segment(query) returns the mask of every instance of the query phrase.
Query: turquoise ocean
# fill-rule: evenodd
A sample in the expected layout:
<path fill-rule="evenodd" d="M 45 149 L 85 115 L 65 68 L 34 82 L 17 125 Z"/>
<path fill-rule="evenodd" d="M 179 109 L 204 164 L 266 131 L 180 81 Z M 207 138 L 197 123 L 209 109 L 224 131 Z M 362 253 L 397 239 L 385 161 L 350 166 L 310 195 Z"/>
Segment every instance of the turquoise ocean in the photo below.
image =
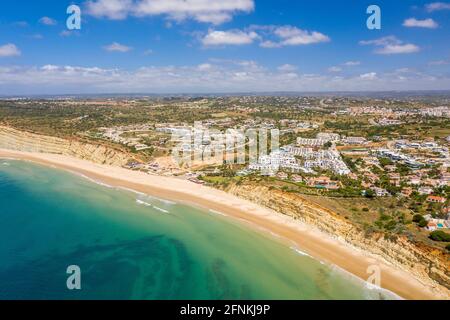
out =
<path fill-rule="evenodd" d="M 394 299 L 394 295 L 386 291 L 366 287 L 365 283 L 335 267 L 316 260 L 299 250 L 288 246 L 272 236 L 226 216 L 216 213 L 101 184 L 76 174 L 23 161 L 0 159 L 0 300 L 5 299 Z M 78 265 L 81 271 L 81 290 L 67 290 L 66 281 L 69 276 L 66 272 L 69 265 Z"/>

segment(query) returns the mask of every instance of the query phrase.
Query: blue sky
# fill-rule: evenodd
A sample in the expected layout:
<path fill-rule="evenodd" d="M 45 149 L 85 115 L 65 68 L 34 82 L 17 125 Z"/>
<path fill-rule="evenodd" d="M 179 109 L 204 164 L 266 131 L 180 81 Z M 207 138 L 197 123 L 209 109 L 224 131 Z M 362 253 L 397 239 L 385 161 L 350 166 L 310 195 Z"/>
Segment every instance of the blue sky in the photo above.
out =
<path fill-rule="evenodd" d="M 83 1 L 46 0 L 34 1 L 2 0 L 0 10 L 0 94 L 123 93 L 139 92 L 148 93 L 272 91 L 329 91 L 450 89 L 450 2 L 408 1 L 318 0 L 314 1 L 270 0 L 99 0 Z M 82 22 L 80 31 L 69 31 L 66 27 L 66 9 L 71 3 L 81 7 Z M 381 7 L 381 30 L 368 30 L 366 9 L 371 3 Z"/>

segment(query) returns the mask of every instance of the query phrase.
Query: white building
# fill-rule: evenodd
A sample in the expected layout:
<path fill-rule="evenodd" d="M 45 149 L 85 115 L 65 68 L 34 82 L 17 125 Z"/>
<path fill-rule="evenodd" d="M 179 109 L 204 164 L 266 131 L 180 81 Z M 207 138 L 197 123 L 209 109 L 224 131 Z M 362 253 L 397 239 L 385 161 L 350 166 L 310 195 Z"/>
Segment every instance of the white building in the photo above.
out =
<path fill-rule="evenodd" d="M 336 133 L 322 132 L 320 133 L 318 133 L 316 137 L 318 139 L 330 141 L 339 141 L 340 139 L 340 135 Z"/>

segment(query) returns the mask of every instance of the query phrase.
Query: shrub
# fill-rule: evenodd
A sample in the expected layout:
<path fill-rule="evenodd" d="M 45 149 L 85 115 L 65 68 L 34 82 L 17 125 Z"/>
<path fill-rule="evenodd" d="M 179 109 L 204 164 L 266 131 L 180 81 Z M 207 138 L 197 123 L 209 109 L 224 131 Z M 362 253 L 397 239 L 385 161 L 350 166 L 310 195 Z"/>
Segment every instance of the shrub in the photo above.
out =
<path fill-rule="evenodd" d="M 373 190 L 369 189 L 367 190 L 366 190 L 364 195 L 365 195 L 366 198 L 374 198 L 375 196 L 375 192 Z"/>
<path fill-rule="evenodd" d="M 429 236 L 432 240 L 437 241 L 446 242 L 450 242 L 450 234 L 448 234 L 442 231 L 438 230 L 439 231 L 435 231 L 431 232 Z"/>
<path fill-rule="evenodd" d="M 424 219 L 422 220 L 418 223 L 419 227 L 423 228 L 427 226 L 428 224 L 428 222 Z"/>
<path fill-rule="evenodd" d="M 449 243 L 446 247 L 446 250 L 450 252 L 450 245 Z"/>
<path fill-rule="evenodd" d="M 422 215 L 418 214 L 417 214 L 413 216 L 413 222 L 418 223 L 419 227 L 423 227 L 422 228 L 427 226 L 428 222 Z"/>

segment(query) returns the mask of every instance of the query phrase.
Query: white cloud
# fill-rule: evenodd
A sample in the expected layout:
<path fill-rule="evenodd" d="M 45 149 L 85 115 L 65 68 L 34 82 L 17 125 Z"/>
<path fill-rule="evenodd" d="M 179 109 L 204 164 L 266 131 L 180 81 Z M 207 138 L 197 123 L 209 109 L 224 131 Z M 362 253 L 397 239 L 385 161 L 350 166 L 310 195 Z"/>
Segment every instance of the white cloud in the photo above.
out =
<path fill-rule="evenodd" d="M 363 40 L 358 43 L 361 45 L 370 45 L 383 46 L 394 43 L 402 43 L 394 36 L 387 36 L 382 38 L 371 40 Z"/>
<path fill-rule="evenodd" d="M 258 38 L 258 36 L 254 31 L 247 32 L 236 30 L 224 31 L 210 30 L 208 34 L 202 39 L 203 46 L 210 46 L 233 45 L 244 45 L 253 43 L 254 40 Z"/>
<path fill-rule="evenodd" d="M 307 45 L 330 41 L 330 38 L 326 35 L 317 31 L 312 31 L 304 30 L 294 26 L 286 25 L 279 26 L 275 25 L 252 25 L 247 29 L 257 32 L 261 37 L 260 47 L 267 48 L 279 48 L 287 46 L 292 46 Z"/>
<path fill-rule="evenodd" d="M 367 41 L 359 41 L 360 45 L 374 45 L 380 48 L 375 50 L 375 53 L 380 54 L 386 55 L 397 54 L 405 54 L 412 53 L 420 51 L 420 48 L 414 44 L 409 43 L 405 43 L 394 36 L 389 36 L 381 38 Z"/>
<path fill-rule="evenodd" d="M 133 6 L 133 0 L 99 0 L 97 1 L 87 1 L 85 4 L 87 13 L 95 17 L 100 18 L 107 18 L 113 20 L 121 20 L 127 18 L 128 15 Z"/>
<path fill-rule="evenodd" d="M 361 62 L 359 61 L 348 61 L 343 64 L 345 66 L 356 66 L 361 64 Z"/>
<path fill-rule="evenodd" d="M 94 0 L 86 2 L 87 13 L 96 17 L 117 20 L 124 19 L 131 15 L 140 17 L 162 15 L 172 20 L 181 21 L 188 19 L 192 19 L 196 21 L 215 24 L 220 24 L 231 20 L 234 14 L 241 12 L 248 13 L 254 10 L 254 0 L 139 0 L 135 1 L 129 0 Z"/>
<path fill-rule="evenodd" d="M 282 46 L 281 44 L 274 42 L 270 40 L 265 40 L 260 43 L 260 47 L 265 48 L 278 48 Z"/>
<path fill-rule="evenodd" d="M 305 45 L 317 43 L 330 41 L 329 37 L 319 32 L 303 30 L 296 27 L 288 26 L 277 27 L 273 33 L 282 39 L 281 45 L 288 46 Z"/>
<path fill-rule="evenodd" d="M 342 68 L 337 66 L 333 66 L 329 68 L 328 71 L 331 72 L 341 72 L 342 70 Z"/>
<path fill-rule="evenodd" d="M 298 68 L 299 67 L 289 64 L 285 64 L 280 66 L 277 68 L 278 71 L 283 72 L 292 72 L 297 70 Z"/>
<path fill-rule="evenodd" d="M 59 67 L 55 65 L 45 65 L 41 67 L 41 70 L 46 71 L 55 71 L 59 69 Z"/>
<path fill-rule="evenodd" d="M 446 10 L 450 10 L 450 3 L 438 2 L 433 2 L 435 3 L 430 3 L 425 6 L 427 11 L 431 12 L 435 11 Z"/>
<path fill-rule="evenodd" d="M 212 69 L 214 67 L 209 63 L 206 63 L 198 65 L 197 69 L 201 71 L 207 71 Z"/>
<path fill-rule="evenodd" d="M 205 64 L 189 66 L 154 66 L 142 67 L 134 70 L 108 69 L 94 67 L 49 65 L 32 67 L 8 66 L 0 67 L 0 94 L 17 94 L 46 93 L 50 94 L 67 93 L 128 93 L 132 92 L 155 93 L 169 93 L 192 92 L 200 93 L 223 92 L 265 92 L 288 91 L 359 91 L 410 90 L 444 90 L 450 88 L 450 76 L 444 75 L 423 74 L 418 72 L 401 73 L 397 70 L 390 73 L 378 73 L 374 72 L 358 75 L 336 77 L 335 74 L 327 75 L 272 71 L 252 61 L 209 61 Z"/>
<path fill-rule="evenodd" d="M 39 23 L 49 26 L 52 26 L 57 24 L 57 21 L 49 17 L 45 16 L 39 19 Z"/>
<path fill-rule="evenodd" d="M 371 72 L 369 73 L 362 74 L 358 77 L 361 79 L 366 80 L 373 80 L 377 79 L 377 73 L 375 72 Z"/>
<path fill-rule="evenodd" d="M 21 55 L 21 51 L 17 48 L 17 46 L 11 43 L 10 43 L 0 46 L 0 57 L 6 57 L 19 56 Z"/>
<path fill-rule="evenodd" d="M 328 72 L 335 73 L 343 72 L 344 68 L 356 66 L 360 65 L 362 63 L 359 61 L 348 61 L 339 65 L 328 68 Z M 339 79 L 341 78 L 336 76 L 335 79 Z"/>
<path fill-rule="evenodd" d="M 387 45 L 384 47 L 376 51 L 376 53 L 381 54 L 389 55 L 394 54 L 403 54 L 414 53 L 420 51 L 419 47 L 413 44 L 393 44 L 391 45 Z"/>
<path fill-rule="evenodd" d="M 436 60 L 434 61 L 430 61 L 428 64 L 428 65 L 437 66 L 447 65 L 450 64 L 450 62 L 446 60 Z"/>
<path fill-rule="evenodd" d="M 132 50 L 132 47 L 129 47 L 116 42 L 113 42 L 112 44 L 105 46 L 104 47 L 105 50 L 112 52 L 127 52 Z"/>
<path fill-rule="evenodd" d="M 438 27 L 438 25 L 434 20 L 430 18 L 422 20 L 418 20 L 415 18 L 409 18 L 404 21 L 403 26 L 408 27 L 416 27 L 425 28 L 434 29 Z"/>
<path fill-rule="evenodd" d="M 395 70 L 396 73 L 410 73 L 415 71 L 411 69 L 406 67 L 407 68 L 400 68 Z"/>

